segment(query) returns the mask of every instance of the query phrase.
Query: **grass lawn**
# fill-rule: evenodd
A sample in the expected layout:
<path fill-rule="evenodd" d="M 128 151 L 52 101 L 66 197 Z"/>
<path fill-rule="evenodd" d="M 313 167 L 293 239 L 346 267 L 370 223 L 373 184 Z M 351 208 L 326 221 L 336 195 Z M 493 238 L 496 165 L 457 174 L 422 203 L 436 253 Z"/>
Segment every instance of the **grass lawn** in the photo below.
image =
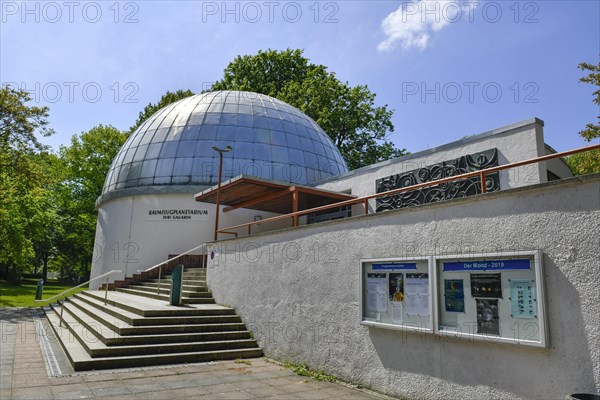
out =
<path fill-rule="evenodd" d="M 40 307 L 48 304 L 48 302 L 34 302 L 37 283 L 38 279 L 25 279 L 18 285 L 9 284 L 4 280 L 0 280 L 0 307 Z M 43 299 L 49 298 L 66 290 L 77 285 L 68 285 L 50 280 L 44 284 Z M 71 295 L 87 289 L 85 286 L 68 293 Z"/>

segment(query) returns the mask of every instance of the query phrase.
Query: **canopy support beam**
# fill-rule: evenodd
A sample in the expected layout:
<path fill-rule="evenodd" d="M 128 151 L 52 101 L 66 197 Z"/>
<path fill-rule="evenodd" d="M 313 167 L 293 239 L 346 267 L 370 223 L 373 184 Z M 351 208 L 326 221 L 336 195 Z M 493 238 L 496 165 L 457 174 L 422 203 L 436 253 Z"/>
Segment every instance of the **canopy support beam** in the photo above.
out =
<path fill-rule="evenodd" d="M 241 208 L 247 208 L 248 206 L 263 202 L 272 200 L 289 194 L 292 188 L 287 188 L 275 193 L 266 194 L 231 206 L 225 207 L 222 212 L 227 212 L 235 210 Z"/>

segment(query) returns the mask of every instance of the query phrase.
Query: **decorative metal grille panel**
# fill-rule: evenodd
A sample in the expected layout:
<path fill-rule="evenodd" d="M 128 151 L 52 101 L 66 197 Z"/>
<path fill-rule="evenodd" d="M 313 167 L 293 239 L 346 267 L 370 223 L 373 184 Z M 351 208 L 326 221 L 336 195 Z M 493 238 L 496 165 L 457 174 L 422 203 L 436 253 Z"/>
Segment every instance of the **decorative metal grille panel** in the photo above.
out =
<path fill-rule="evenodd" d="M 376 180 L 376 194 L 391 190 L 401 188 L 480 170 L 498 165 L 497 148 L 492 149 L 464 156 L 401 174 L 397 174 Z M 481 184 L 479 177 L 444 183 L 438 185 L 410 191 L 387 197 L 376 199 L 376 212 L 390 210 L 417 205 L 431 203 L 455 198 L 464 197 L 481 193 Z M 486 174 L 486 192 L 496 191 L 500 189 L 499 178 L 499 172 Z"/>

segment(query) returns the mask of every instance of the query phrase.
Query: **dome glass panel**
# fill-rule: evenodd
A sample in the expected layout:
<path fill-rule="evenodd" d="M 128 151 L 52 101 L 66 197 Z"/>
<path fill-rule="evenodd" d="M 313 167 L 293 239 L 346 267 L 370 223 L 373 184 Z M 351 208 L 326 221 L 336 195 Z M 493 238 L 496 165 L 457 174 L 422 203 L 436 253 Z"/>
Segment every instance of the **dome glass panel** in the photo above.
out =
<path fill-rule="evenodd" d="M 339 151 L 324 131 L 310 118 L 290 105 L 268 96 L 249 92 L 219 91 L 192 96 L 169 105 L 158 111 L 146 121 L 129 137 L 111 164 L 103 189 L 103 196 L 120 189 L 159 185 L 217 185 L 219 156 L 212 148 L 230 146 L 234 149 L 224 154 L 223 181 L 242 174 L 306 185 L 346 172 L 348 168 Z"/>

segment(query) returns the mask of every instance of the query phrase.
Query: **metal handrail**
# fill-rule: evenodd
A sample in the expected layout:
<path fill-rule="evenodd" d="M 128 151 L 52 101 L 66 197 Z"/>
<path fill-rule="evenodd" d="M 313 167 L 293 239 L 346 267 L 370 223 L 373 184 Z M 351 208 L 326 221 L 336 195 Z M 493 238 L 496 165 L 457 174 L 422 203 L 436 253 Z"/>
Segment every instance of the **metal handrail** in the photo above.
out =
<path fill-rule="evenodd" d="M 108 287 L 108 276 L 114 273 L 122 273 L 122 270 L 111 270 L 111 271 L 91 279 L 74 287 L 68 289 L 48 299 L 33 300 L 36 302 L 48 302 L 58 298 L 63 297 L 63 302 L 61 305 L 60 300 L 58 302 L 61 306 L 59 322 L 59 327 L 62 327 L 64 306 L 64 300 L 65 294 L 70 292 L 83 286 L 91 282 L 101 278 L 106 277 L 105 294 L 104 305 L 108 304 L 107 303 Z"/>
<path fill-rule="evenodd" d="M 41 299 L 33 301 L 35 302 L 48 302 L 60 297 L 69 292 L 90 283 L 91 282 L 104 277 L 108 277 L 108 275 L 115 273 L 121 273 L 124 271 L 120 270 L 111 270 L 111 271 L 91 279 L 77 286 L 68 289 L 48 299 Z"/>
<path fill-rule="evenodd" d="M 498 166 L 441 179 L 391 190 L 385 192 L 372 194 L 358 198 L 322 206 L 281 215 L 264 219 L 260 221 L 253 221 L 220 229 L 216 232 L 224 233 L 224 231 L 247 227 L 250 231 L 252 225 L 276 221 L 289 218 L 295 218 L 299 216 L 316 212 L 344 206 L 364 203 L 365 214 L 368 214 L 368 200 L 395 195 L 404 192 L 419 189 L 425 187 L 439 185 L 439 184 L 468 178 L 478 176 L 481 178 L 482 186 L 482 193 L 486 193 L 485 179 L 485 175 L 491 173 L 498 172 L 503 170 L 540 162 L 556 158 L 563 157 L 577 153 L 600 149 L 600 144 L 596 144 L 575 149 L 534 158 Z"/>
<path fill-rule="evenodd" d="M 138 270 L 138 272 L 148 272 L 156 268 L 159 268 L 158 280 L 157 289 L 156 293 L 159 294 L 160 292 L 160 287 L 162 275 L 162 266 L 183 256 L 189 254 L 194 251 L 202 247 L 207 245 L 207 242 L 205 242 L 200 245 L 193 248 L 172 258 L 166 260 L 147 269 L 142 271 Z"/>
<path fill-rule="evenodd" d="M 106 277 L 105 288 L 104 305 L 106 305 L 109 288 L 108 280 L 108 276 L 114 273 L 122 273 L 122 270 L 111 270 L 111 271 L 91 279 L 76 286 L 68 289 L 48 299 L 44 299 L 34 300 L 34 302 L 48 302 L 63 297 L 63 303 L 58 302 L 61 306 L 59 321 L 59 326 L 62 327 L 64 306 L 64 298 L 66 294 L 72 291 L 90 283 L 93 281 Z M 143 271 L 144 272 L 148 272 L 156 268 L 159 268 L 159 281 L 157 287 L 157 293 L 159 293 L 162 268 L 163 265 L 185 255 L 189 254 L 194 251 L 202 247 L 207 245 L 206 242 L 174 257 L 153 266 Z"/>
<path fill-rule="evenodd" d="M 147 269 L 142 271 L 143 272 L 148 272 L 154 269 L 174 260 L 182 256 L 189 254 L 194 251 L 208 244 L 208 242 L 205 242 L 200 245 L 193 248 L 172 258 L 166 260 Z"/>

